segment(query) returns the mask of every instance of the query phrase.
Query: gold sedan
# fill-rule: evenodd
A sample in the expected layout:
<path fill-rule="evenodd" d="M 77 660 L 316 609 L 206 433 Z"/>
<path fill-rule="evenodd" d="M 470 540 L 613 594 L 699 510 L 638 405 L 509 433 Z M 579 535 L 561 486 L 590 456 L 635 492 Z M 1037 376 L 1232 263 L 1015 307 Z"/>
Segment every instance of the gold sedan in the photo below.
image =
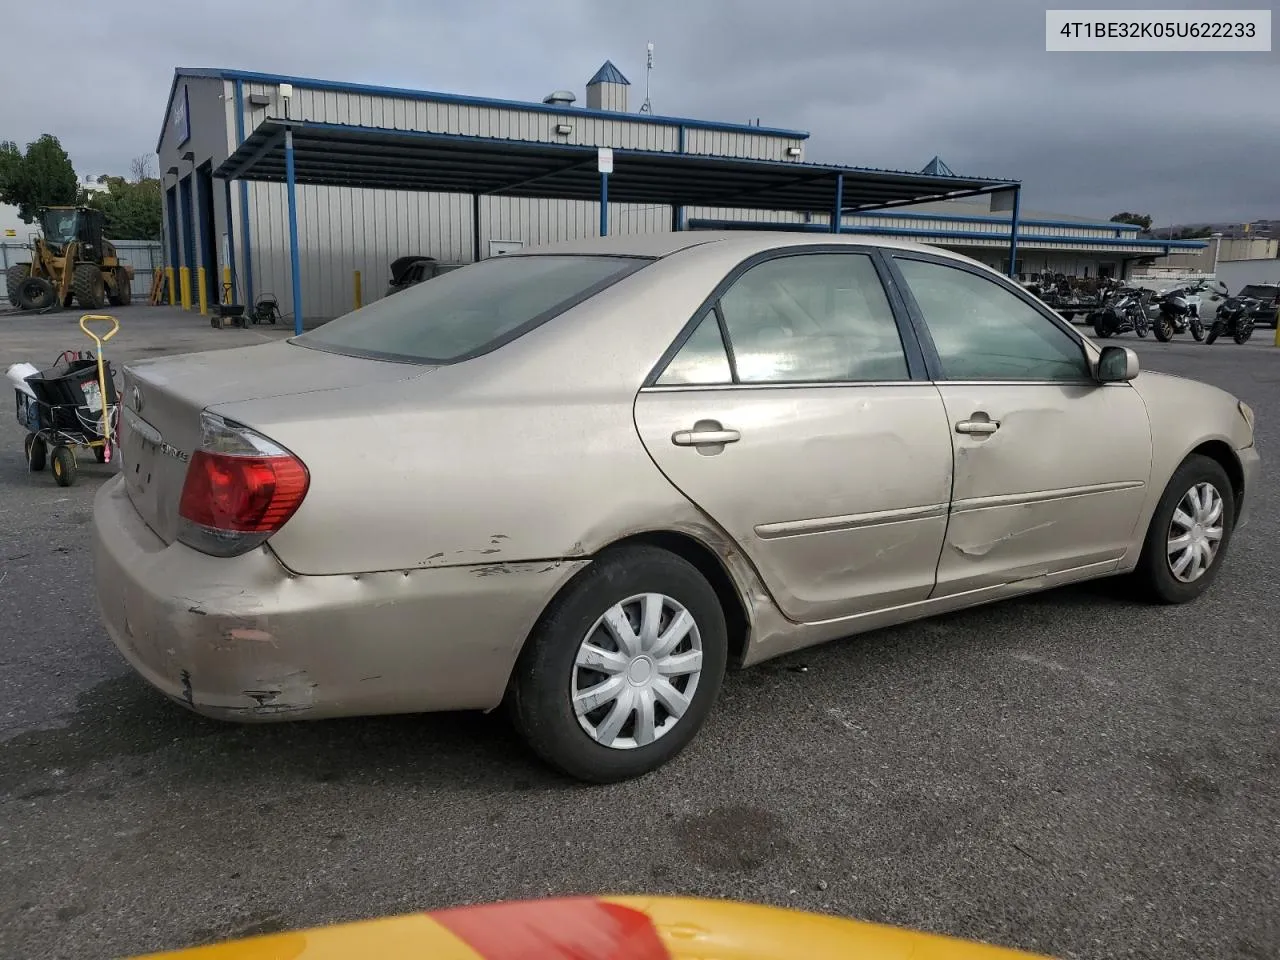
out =
<path fill-rule="evenodd" d="M 125 657 L 155 687 L 198 713 L 242 722 L 505 706 L 536 753 L 570 775 L 598 783 L 636 776 L 666 763 L 692 739 L 712 708 L 725 670 L 843 636 L 1085 579 L 1128 574 L 1136 592 L 1168 604 L 1193 600 L 1213 583 L 1249 504 L 1259 465 L 1249 407 L 1215 387 L 1143 371 L 1130 349 L 1096 346 L 1019 286 L 970 259 L 933 248 L 843 236 L 698 232 L 586 240 L 484 260 L 365 307 L 284 343 L 137 362 L 124 371 L 120 475 L 102 489 L 95 507 L 96 582 L 106 628 Z"/>

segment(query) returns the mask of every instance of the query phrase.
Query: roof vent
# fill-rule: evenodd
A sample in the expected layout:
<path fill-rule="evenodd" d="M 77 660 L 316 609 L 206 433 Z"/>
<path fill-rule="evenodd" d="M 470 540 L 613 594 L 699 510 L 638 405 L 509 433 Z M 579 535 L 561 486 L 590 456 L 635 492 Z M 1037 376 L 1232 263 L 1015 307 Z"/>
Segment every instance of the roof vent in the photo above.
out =
<path fill-rule="evenodd" d="M 565 90 L 556 90 L 542 99 L 544 104 L 568 108 L 572 106 L 576 100 L 576 96 L 571 91 Z"/>

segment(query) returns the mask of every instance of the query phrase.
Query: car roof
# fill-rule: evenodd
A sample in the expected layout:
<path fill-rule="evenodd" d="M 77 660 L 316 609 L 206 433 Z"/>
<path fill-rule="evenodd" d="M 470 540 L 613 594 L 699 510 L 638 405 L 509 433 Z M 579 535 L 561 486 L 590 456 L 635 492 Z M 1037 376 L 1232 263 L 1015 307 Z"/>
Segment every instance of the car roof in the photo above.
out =
<path fill-rule="evenodd" d="M 725 244 L 746 256 L 780 247 L 840 244 L 869 246 L 925 252 L 962 261 L 973 262 L 971 258 L 942 248 L 908 241 L 858 234 L 757 230 L 731 231 L 687 231 L 580 238 L 526 248 L 506 256 L 557 255 L 571 254 L 631 256 L 661 258 L 696 247 L 712 244 Z"/>

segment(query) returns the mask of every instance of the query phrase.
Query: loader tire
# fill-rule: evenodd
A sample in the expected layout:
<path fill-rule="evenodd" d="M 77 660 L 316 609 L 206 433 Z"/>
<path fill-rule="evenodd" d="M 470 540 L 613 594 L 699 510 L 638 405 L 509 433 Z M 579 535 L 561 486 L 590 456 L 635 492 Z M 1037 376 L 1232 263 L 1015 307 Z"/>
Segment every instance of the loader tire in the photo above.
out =
<path fill-rule="evenodd" d="M 19 290 L 22 284 L 31 275 L 31 265 L 25 263 L 12 265 L 6 271 L 7 296 L 11 306 L 18 306 L 18 300 Z"/>
<path fill-rule="evenodd" d="M 108 301 L 113 306 L 128 306 L 131 301 L 131 281 L 124 267 L 117 267 L 113 272 L 113 278 L 114 290 L 108 291 Z"/>
<path fill-rule="evenodd" d="M 21 282 L 18 288 L 17 306 L 24 310 L 42 311 L 51 308 L 56 302 L 57 296 L 53 285 L 46 279 L 42 277 L 28 277 Z"/>
<path fill-rule="evenodd" d="M 104 306 L 106 290 L 101 268 L 91 263 L 83 263 L 75 266 L 72 278 L 72 291 L 77 302 L 81 308 L 91 310 L 100 309 Z"/>

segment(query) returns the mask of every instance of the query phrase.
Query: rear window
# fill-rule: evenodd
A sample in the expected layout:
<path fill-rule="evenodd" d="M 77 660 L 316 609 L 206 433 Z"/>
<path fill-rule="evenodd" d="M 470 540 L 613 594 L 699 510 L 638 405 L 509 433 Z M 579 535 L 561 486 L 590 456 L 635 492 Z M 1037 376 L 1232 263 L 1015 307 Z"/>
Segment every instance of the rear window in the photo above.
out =
<path fill-rule="evenodd" d="M 644 266 L 650 260 L 631 257 L 573 255 L 505 256 L 491 258 L 448 272 L 331 321 L 295 339 L 298 344 L 349 355 L 432 364 L 455 363 L 496 349 Z"/>

